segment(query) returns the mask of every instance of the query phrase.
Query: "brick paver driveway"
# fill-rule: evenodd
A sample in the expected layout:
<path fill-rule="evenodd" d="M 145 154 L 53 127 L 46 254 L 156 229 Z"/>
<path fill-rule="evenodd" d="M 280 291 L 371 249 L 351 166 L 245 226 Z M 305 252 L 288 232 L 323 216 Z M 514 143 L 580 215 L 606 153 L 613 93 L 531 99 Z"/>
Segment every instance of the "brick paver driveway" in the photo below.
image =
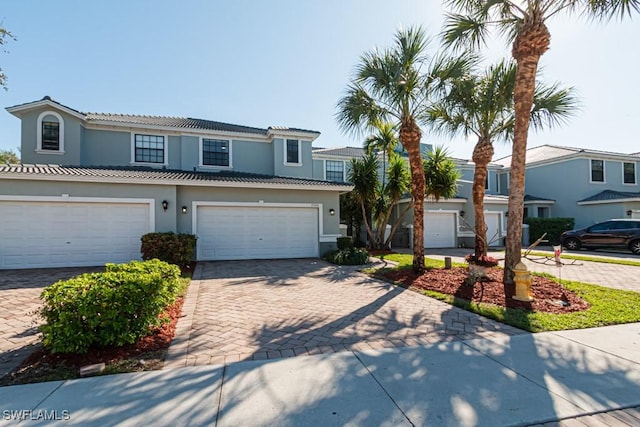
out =
<path fill-rule="evenodd" d="M 522 331 L 487 319 L 415 293 L 371 278 L 356 272 L 354 268 L 334 266 L 317 259 L 216 262 L 199 263 L 190 286 L 174 341 L 169 351 L 165 367 L 206 364 L 228 363 L 241 360 L 275 358 L 346 350 L 432 344 L 437 341 L 522 333 Z"/>
<path fill-rule="evenodd" d="M 34 345 L 39 339 L 35 312 L 40 306 L 39 296 L 43 288 L 60 280 L 66 279 L 88 271 L 99 271 L 100 268 L 59 268 L 57 269 L 0 270 L 0 377 L 17 367 L 28 354 L 35 349 Z"/>

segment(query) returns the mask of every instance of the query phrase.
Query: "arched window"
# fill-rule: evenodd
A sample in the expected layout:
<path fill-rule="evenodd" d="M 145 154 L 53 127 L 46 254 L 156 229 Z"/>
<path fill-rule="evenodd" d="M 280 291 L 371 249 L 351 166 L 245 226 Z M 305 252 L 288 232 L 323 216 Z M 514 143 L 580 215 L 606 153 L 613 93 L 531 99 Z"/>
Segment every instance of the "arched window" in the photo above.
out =
<path fill-rule="evenodd" d="M 46 153 L 64 153 L 64 121 L 61 115 L 53 111 L 45 111 L 39 115 L 37 122 L 37 146 L 36 151 Z"/>

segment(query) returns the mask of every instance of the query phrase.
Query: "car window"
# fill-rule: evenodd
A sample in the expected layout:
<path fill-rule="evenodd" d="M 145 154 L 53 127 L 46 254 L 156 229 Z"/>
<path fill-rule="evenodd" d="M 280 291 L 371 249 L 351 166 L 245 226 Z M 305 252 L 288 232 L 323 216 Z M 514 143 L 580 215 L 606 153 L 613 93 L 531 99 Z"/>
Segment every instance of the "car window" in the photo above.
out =
<path fill-rule="evenodd" d="M 635 228 L 632 222 L 626 221 L 613 221 L 610 228 L 614 230 L 623 230 Z"/>
<path fill-rule="evenodd" d="M 601 223 L 593 225 L 594 226 L 589 227 L 588 231 L 590 232 L 601 231 L 606 231 L 612 229 L 612 224 L 609 220 L 608 222 Z"/>

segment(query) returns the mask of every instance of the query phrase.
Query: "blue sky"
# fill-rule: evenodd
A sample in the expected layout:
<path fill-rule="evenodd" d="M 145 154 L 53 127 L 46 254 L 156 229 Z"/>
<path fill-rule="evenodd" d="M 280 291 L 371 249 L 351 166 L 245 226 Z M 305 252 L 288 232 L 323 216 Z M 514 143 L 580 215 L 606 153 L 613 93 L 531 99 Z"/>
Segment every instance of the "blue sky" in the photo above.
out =
<path fill-rule="evenodd" d="M 362 140 L 340 132 L 334 119 L 335 107 L 361 54 L 369 49 L 391 45 L 394 32 L 400 27 L 421 24 L 434 36 L 441 30 L 444 10 L 439 1 L 427 0 L 232 0 L 225 1 L 203 0 L 131 0 L 87 1 L 3 0 L 0 20 L 18 39 L 6 46 L 10 53 L 0 53 L 0 65 L 8 76 L 9 91 L 0 91 L 0 149 L 15 149 L 19 146 L 20 121 L 3 109 L 9 106 L 40 99 L 46 95 L 79 111 L 195 117 L 257 127 L 290 126 L 321 131 L 315 146 L 361 146 Z M 530 136 L 529 147 L 546 143 L 630 153 L 639 151 L 640 122 L 637 111 L 640 89 L 636 83 L 640 60 L 638 16 L 624 22 L 592 23 L 576 18 L 559 17 L 549 23 L 553 44 L 542 60 L 545 79 L 575 86 L 581 98 L 582 107 L 569 124 L 560 129 Z M 425 133 L 422 141 L 447 146 L 454 156 L 469 159 L 475 140 L 440 138 Z M 494 42 L 486 55 L 492 61 L 511 52 L 501 41 Z M 508 143 L 496 146 L 496 158 L 510 154 Z"/>

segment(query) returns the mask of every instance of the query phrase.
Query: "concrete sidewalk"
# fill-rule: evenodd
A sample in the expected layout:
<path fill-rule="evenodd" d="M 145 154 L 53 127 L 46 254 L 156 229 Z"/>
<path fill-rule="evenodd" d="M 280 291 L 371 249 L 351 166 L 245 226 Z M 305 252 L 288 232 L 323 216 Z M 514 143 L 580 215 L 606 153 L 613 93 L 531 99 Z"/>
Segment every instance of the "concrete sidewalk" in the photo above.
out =
<path fill-rule="evenodd" d="M 534 334 L 441 343 L 423 346 L 315 355 L 273 360 L 240 362 L 222 366 L 212 365 L 0 388 L 0 425 L 15 424 L 20 417 L 26 420 L 21 425 L 211 425 L 224 426 L 373 425 L 492 426 L 530 425 L 565 419 L 552 425 L 640 425 L 640 323 L 593 329 Z M 38 418 L 59 418 L 55 421 L 32 420 Z"/>

